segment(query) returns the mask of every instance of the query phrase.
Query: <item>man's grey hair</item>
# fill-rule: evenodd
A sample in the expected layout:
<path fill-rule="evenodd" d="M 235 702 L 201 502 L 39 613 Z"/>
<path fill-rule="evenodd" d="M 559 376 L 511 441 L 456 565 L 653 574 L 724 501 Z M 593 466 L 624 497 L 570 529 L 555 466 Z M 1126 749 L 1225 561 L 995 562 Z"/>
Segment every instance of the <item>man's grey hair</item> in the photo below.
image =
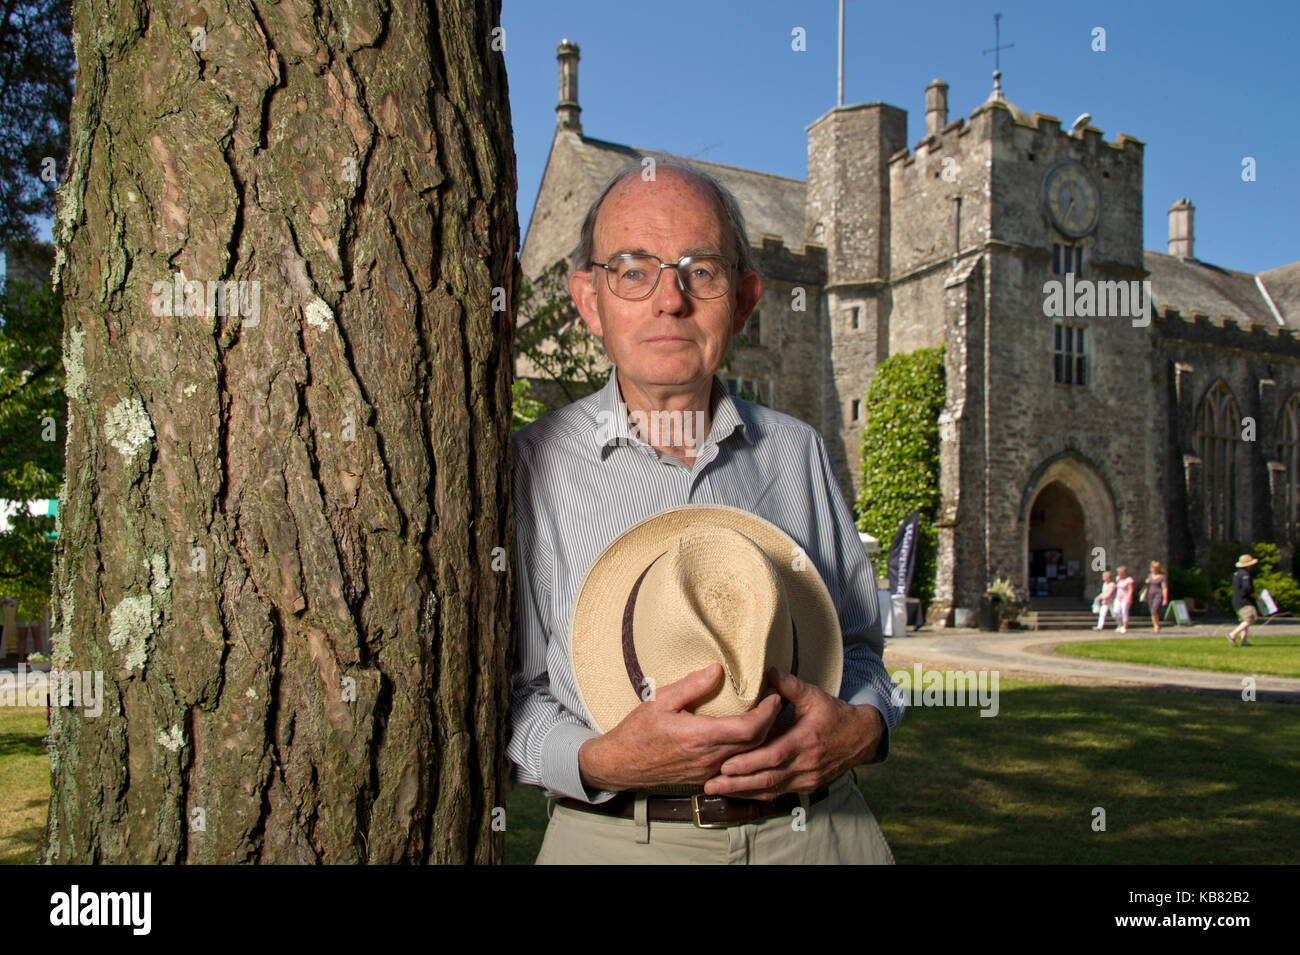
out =
<path fill-rule="evenodd" d="M 656 175 L 664 171 L 671 171 L 689 180 L 716 198 L 721 212 L 721 222 L 724 240 L 730 242 L 734 250 L 740 276 L 756 268 L 754 257 L 748 241 L 743 215 L 735 196 L 713 177 L 685 163 L 672 159 L 658 159 L 653 167 Z M 640 159 L 633 159 L 615 172 L 606 182 L 587 210 L 582 226 L 579 241 L 573 252 L 571 272 L 584 271 L 591 268 L 594 251 L 594 232 L 600 207 L 613 188 L 628 177 L 641 175 L 644 168 Z"/>

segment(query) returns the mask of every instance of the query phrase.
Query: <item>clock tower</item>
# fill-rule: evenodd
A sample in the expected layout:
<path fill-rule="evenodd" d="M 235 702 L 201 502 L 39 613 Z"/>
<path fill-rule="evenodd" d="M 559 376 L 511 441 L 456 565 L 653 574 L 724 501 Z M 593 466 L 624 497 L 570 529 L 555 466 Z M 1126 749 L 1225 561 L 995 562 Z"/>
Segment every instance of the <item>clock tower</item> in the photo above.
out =
<path fill-rule="evenodd" d="M 1142 143 L 1123 134 L 1108 142 L 1085 114 L 1065 129 L 1057 117 L 1023 111 L 1008 100 L 996 71 L 992 94 L 965 120 L 934 122 L 914 149 L 890 158 L 892 217 L 889 335 L 890 354 L 944 343 L 948 396 L 940 426 L 943 496 L 938 521 L 938 574 L 931 620 L 951 623 L 951 609 L 975 606 L 989 581 L 1003 575 L 1036 598 L 1080 604 L 1099 589 L 1102 570 L 1114 570 L 1134 548 L 1165 539 L 1163 508 L 1148 496 L 1160 486 L 1159 405 L 1152 331 L 1125 317 L 1052 313 L 1052 282 L 1073 290 L 1128 292 L 1147 277 L 1142 254 Z"/>
<path fill-rule="evenodd" d="M 986 308 L 984 367 L 986 447 L 1000 449 L 987 460 L 986 574 L 1004 574 L 1028 589 L 1040 608 L 1080 601 L 1099 590 L 1101 573 L 1127 561 L 1134 546 L 1165 539 L 1163 507 L 1145 497 L 1161 485 L 1160 402 L 1152 328 L 1141 320 L 1141 299 L 1127 300 L 1125 315 L 1106 308 L 1147 278 L 1142 251 L 1142 143 L 1122 134 L 1108 143 L 1086 113 L 1065 129 L 1056 117 L 1035 113 L 1029 117 L 1006 99 L 998 76 L 991 99 L 971 116 L 988 138 L 988 235 L 983 258 Z M 1053 286 L 1079 293 L 1081 308 L 1057 309 Z M 1137 480 L 1118 482 L 1117 475 L 1136 467 L 1151 471 Z M 1000 484 L 1019 493 L 992 493 Z"/>

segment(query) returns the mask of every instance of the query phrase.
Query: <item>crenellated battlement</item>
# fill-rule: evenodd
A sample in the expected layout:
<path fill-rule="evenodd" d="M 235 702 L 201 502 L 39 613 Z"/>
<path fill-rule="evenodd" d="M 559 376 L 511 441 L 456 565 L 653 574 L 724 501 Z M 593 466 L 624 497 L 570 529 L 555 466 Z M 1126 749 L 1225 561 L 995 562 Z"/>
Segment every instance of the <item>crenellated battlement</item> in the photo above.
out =
<path fill-rule="evenodd" d="M 779 276 L 781 281 L 815 284 L 825 284 L 827 262 L 826 249 L 821 245 L 806 244 L 800 252 L 787 246 L 781 237 L 764 233 L 761 237 L 761 245 L 754 245 L 751 241 L 751 247 L 760 275 L 767 277 Z"/>
<path fill-rule="evenodd" d="M 980 119 L 987 117 L 988 131 L 998 119 L 1011 119 L 1014 129 L 1040 137 L 1060 137 L 1081 142 L 1093 152 L 1104 147 L 1140 160 L 1146 145 L 1143 141 L 1124 133 L 1119 133 L 1113 141 L 1106 141 L 1102 130 L 1088 124 L 1076 130 L 1062 129 L 1062 120 L 1049 114 L 1035 112 L 1028 116 L 1006 102 L 991 100 L 974 109 L 969 119 L 959 118 L 926 135 L 911 148 L 900 149 L 889 157 L 890 164 L 901 162 L 906 165 L 914 162 L 917 157 L 942 150 L 946 144 L 967 136 L 981 126 Z"/>
<path fill-rule="evenodd" d="M 1162 338 L 1274 355 L 1284 355 L 1300 359 L 1300 335 L 1292 328 L 1279 326 L 1274 323 L 1248 322 L 1243 326 L 1237 319 L 1225 316 L 1212 316 L 1202 312 L 1195 312 L 1185 315 L 1172 307 L 1156 310 L 1153 323 L 1156 334 Z"/>
<path fill-rule="evenodd" d="M 1118 134 L 1114 141 L 1105 141 L 1103 130 L 1091 125 L 1085 125 L 1076 129 L 1063 129 L 1060 118 L 1051 115 L 1034 112 L 1027 121 L 1015 120 L 1016 129 L 1036 138 L 1045 140 L 1049 137 L 1061 138 L 1076 141 L 1081 141 L 1089 151 L 1094 152 L 1103 147 L 1122 153 L 1127 153 L 1137 160 L 1141 160 L 1144 150 L 1144 142 L 1124 133 Z"/>
<path fill-rule="evenodd" d="M 904 147 L 891 155 L 888 160 L 890 165 L 901 162 L 905 166 L 910 166 L 919 158 L 941 151 L 948 147 L 951 151 L 954 147 L 963 146 L 959 141 L 969 136 L 975 127 L 962 118 L 958 118 L 936 132 L 922 138 L 911 148 Z"/>

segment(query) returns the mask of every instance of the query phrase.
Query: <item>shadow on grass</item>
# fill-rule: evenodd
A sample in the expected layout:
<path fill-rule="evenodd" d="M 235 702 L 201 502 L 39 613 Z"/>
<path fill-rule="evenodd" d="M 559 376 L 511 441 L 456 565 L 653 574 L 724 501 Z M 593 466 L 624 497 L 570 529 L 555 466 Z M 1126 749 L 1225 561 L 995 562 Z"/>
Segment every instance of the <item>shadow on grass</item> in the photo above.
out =
<path fill-rule="evenodd" d="M 14 842 L 21 844 L 23 848 L 10 852 L 0 851 L 0 866 L 29 865 L 38 865 L 38 850 L 32 846 L 38 846 L 43 836 L 44 826 L 33 826 L 13 832 Z"/>
<path fill-rule="evenodd" d="M 975 707 L 911 707 L 891 739 L 891 755 L 885 764 L 858 768 L 859 785 L 901 863 L 1101 863 L 1105 864 L 1294 863 L 1300 860 L 1300 809 L 1292 795 L 1300 790 L 1300 707 L 1191 694 L 1001 681 L 999 715 L 983 718 Z M 520 786 L 507 798 L 507 862 L 528 864 L 536 856 L 546 824 L 545 801 L 538 790 Z M 1104 819 L 1105 831 L 1093 830 Z"/>
<path fill-rule="evenodd" d="M 31 865 L 37 863 L 38 848 L 44 833 L 44 822 L 35 822 L 29 825 L 9 829 L 0 843 L 0 866 L 11 865 Z M 17 805 L 5 807 L 15 813 L 26 811 L 40 813 L 42 817 L 47 804 L 47 799 L 32 797 Z"/>
<path fill-rule="evenodd" d="M 10 731 L 0 733 L 0 759 L 10 756 L 24 757 L 29 756 L 46 756 L 46 746 L 42 735 L 33 736 L 29 733 Z"/>
<path fill-rule="evenodd" d="M 915 708 L 906 715 L 887 764 L 858 771 L 862 790 L 902 863 L 1018 862 L 1023 863 L 1295 863 L 1300 842 L 1300 809 L 1289 795 L 1300 789 L 1300 707 L 1180 693 L 1003 682 L 999 716 L 981 719 L 975 709 Z M 1092 828 L 1104 820 L 1105 831 Z"/>

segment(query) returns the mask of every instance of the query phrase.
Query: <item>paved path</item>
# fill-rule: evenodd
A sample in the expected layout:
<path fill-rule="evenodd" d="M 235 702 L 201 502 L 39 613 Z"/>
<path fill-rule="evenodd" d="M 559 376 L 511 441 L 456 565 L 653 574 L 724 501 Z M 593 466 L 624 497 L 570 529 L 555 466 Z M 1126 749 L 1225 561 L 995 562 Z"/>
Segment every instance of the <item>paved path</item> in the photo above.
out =
<path fill-rule="evenodd" d="M 1138 686 L 1198 692 L 1241 694 L 1244 674 L 1088 659 L 1053 652 L 1055 647 L 1063 643 L 1138 638 L 1149 639 L 1175 639 L 1226 634 L 1228 627 L 1201 626 L 1185 628 L 1164 628 L 1158 637 L 1148 630 L 1120 636 L 1112 631 L 1104 634 L 1077 630 L 992 633 L 970 630 L 919 631 L 917 635 L 886 640 L 885 660 L 888 666 L 917 662 L 940 669 L 979 669 L 998 670 L 1001 676 L 1042 679 L 1057 682 L 1097 685 Z M 1300 703 L 1300 678 L 1255 674 L 1257 699 Z"/>

